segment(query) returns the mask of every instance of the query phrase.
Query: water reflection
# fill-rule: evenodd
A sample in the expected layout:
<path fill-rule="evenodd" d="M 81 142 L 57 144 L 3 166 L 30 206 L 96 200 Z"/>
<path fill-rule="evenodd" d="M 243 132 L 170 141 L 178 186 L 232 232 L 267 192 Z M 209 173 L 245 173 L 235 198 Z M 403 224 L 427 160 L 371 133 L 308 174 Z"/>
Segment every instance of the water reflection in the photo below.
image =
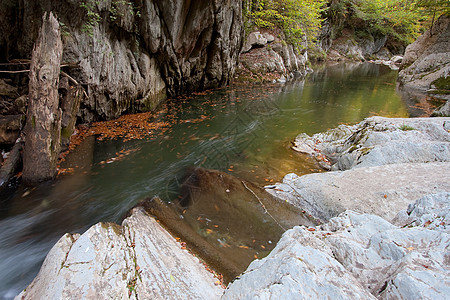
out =
<path fill-rule="evenodd" d="M 167 102 L 165 106 L 166 112 L 158 117 L 170 127 L 165 132 L 147 139 L 124 142 L 87 140 L 67 159 L 64 166 L 76 169 L 74 174 L 62 176 L 57 180 L 30 190 L 20 186 L 2 201 L 0 227 L 0 299 L 10 299 L 27 285 L 37 273 L 44 257 L 56 240 L 66 232 L 82 232 L 95 223 L 101 221 L 118 222 L 130 208 L 142 200 L 156 195 L 166 200 L 179 193 L 178 187 L 169 184 L 189 167 L 200 167 L 224 171 L 245 180 L 262 185 L 279 180 L 287 173 L 295 171 L 298 175 L 322 171 L 313 159 L 290 150 L 290 144 L 297 134 L 304 132 L 310 134 L 334 127 L 341 123 L 355 123 L 373 114 L 395 117 L 408 117 L 407 107 L 395 89 L 396 73 L 383 66 L 362 64 L 327 67 L 318 71 L 305 80 L 284 85 L 274 85 L 250 87 L 238 86 Z M 127 153 L 122 159 L 111 160 L 120 153 Z"/>

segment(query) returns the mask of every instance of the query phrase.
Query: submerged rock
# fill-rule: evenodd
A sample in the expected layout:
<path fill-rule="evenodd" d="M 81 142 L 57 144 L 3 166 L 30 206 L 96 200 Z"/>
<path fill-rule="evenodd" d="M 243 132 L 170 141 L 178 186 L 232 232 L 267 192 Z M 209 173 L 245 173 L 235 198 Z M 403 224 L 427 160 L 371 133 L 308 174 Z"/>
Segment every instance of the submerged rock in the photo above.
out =
<path fill-rule="evenodd" d="M 83 234 L 66 234 L 58 241 L 47 256 L 39 273 L 33 281 L 16 299 L 198 299 L 218 299 L 224 290 L 216 283 L 213 274 L 207 271 L 200 261 L 185 250 L 181 249 L 179 244 L 152 218 L 147 215 L 140 207 L 132 211 L 131 216 L 124 220 L 121 226 L 114 224 L 98 223 Z"/>
<path fill-rule="evenodd" d="M 225 282 L 229 282 L 247 268 L 248 264 L 256 257 L 261 257 L 266 255 L 272 250 L 284 231 L 297 225 L 312 225 L 316 223 L 298 209 L 285 202 L 281 202 L 264 191 L 261 187 L 223 172 L 199 168 L 188 170 L 185 177 L 175 180 L 181 183 L 180 190 L 175 193 L 169 203 L 164 202 L 157 198 L 144 201 L 140 204 L 151 214 L 156 216 L 165 227 L 174 235 L 186 242 L 190 249 L 201 257 L 212 267 L 223 275 Z"/>
<path fill-rule="evenodd" d="M 450 192 L 437 194 L 431 194 L 419 200 L 407 210 L 412 220 L 406 228 L 390 223 L 378 216 L 347 211 L 339 216 L 331 219 L 329 223 L 313 228 L 296 227 L 285 233 L 276 248 L 265 258 L 253 262 L 242 276 L 229 285 L 222 299 L 248 299 L 252 298 L 303 299 L 319 298 L 342 299 L 445 299 L 450 292 L 448 257 L 448 246 L 450 242 L 449 219 Z M 433 207 L 437 202 L 441 206 Z M 427 222 L 421 223 L 426 218 Z"/>

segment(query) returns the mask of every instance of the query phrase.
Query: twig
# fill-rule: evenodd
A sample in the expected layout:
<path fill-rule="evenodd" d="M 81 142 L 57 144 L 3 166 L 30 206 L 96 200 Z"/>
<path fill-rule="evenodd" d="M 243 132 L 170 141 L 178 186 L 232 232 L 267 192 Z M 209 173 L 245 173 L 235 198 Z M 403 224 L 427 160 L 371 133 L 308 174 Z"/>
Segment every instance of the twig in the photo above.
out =
<path fill-rule="evenodd" d="M 31 64 L 31 60 L 14 60 L 8 63 L 0 63 L 0 66 L 14 66 L 27 65 Z M 75 68 L 79 66 L 78 63 L 63 63 L 59 66 L 62 67 L 71 67 Z"/>
<path fill-rule="evenodd" d="M 66 77 L 73 83 L 76 85 L 80 85 L 79 84 L 76 80 L 66 73 L 65 72 L 61 70 L 60 73 L 62 75 Z"/>
<path fill-rule="evenodd" d="M 257 199 L 263 208 L 265 213 L 267 213 L 277 224 L 277 225 L 285 231 L 287 230 L 269 213 L 265 206 L 257 195 L 246 185 L 244 181 L 241 181 L 245 188 L 253 194 Z"/>
<path fill-rule="evenodd" d="M 30 71 L 31 70 L 26 70 L 10 71 L 6 71 L 0 70 L 0 73 L 8 73 L 12 74 L 19 73 L 25 73 Z"/>
<path fill-rule="evenodd" d="M 31 62 L 31 60 L 25 59 L 15 59 L 10 62 L 8 63 L 0 63 L 0 66 L 6 66 L 15 65 L 19 65 L 30 64 Z"/>

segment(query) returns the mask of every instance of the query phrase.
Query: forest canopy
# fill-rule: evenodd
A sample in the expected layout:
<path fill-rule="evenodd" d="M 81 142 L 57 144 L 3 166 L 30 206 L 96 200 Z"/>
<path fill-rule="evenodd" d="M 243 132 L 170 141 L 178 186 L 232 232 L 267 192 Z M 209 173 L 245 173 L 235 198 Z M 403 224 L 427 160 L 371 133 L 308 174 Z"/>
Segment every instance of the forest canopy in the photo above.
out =
<path fill-rule="evenodd" d="M 365 33 L 375 35 L 384 35 L 406 46 L 413 41 L 442 14 L 450 14 L 449 0 L 316 0 L 244 0 L 244 13 L 248 23 L 257 27 L 271 29 L 278 28 L 282 30 L 287 41 L 291 43 L 299 50 L 312 45 L 316 40 L 323 21 L 326 20 L 336 27 L 352 27 L 358 34 Z"/>

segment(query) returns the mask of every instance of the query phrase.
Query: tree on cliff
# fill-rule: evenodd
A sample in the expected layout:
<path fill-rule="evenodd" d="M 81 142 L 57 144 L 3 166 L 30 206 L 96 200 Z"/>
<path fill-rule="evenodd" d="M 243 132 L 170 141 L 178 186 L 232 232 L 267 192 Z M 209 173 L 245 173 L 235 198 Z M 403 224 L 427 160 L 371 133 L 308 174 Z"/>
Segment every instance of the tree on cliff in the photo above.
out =
<path fill-rule="evenodd" d="M 418 9 L 422 9 L 425 14 L 430 16 L 431 20 L 430 21 L 430 33 L 432 33 L 432 28 L 435 21 L 440 15 L 445 14 L 450 15 L 450 4 L 449 0 L 416 0 L 416 6 Z"/>
<path fill-rule="evenodd" d="M 270 29 L 277 28 L 282 29 L 288 42 L 294 45 L 299 50 L 306 47 L 307 43 L 314 42 L 321 27 L 321 13 L 324 7 L 325 0 L 246 0 L 244 3 L 244 13 L 257 27 Z"/>
<path fill-rule="evenodd" d="M 326 12 L 326 17 L 329 18 L 332 24 L 340 24 L 341 27 L 353 28 L 357 34 L 385 35 L 401 44 L 406 45 L 414 41 L 420 33 L 422 28 L 422 21 L 425 19 L 422 11 L 417 6 L 414 0 L 333 0 L 329 2 L 329 6 Z"/>

